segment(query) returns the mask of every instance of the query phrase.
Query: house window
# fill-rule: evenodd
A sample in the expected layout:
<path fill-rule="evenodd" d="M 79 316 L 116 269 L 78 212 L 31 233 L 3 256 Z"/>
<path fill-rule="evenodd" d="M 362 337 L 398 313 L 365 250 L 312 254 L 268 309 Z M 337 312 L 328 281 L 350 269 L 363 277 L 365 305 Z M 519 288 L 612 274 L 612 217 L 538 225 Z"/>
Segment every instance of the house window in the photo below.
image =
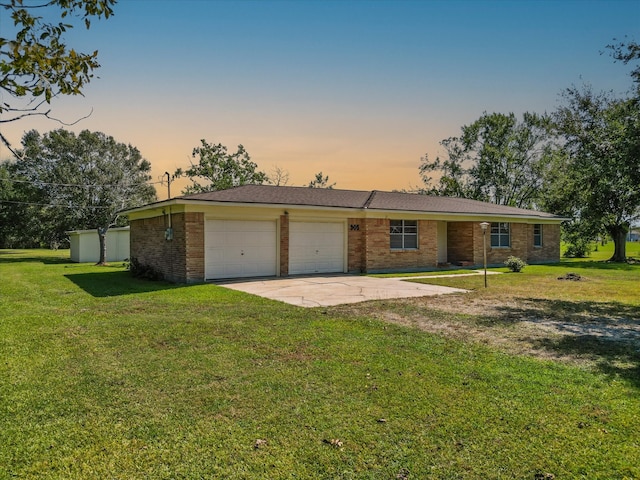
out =
<path fill-rule="evenodd" d="M 418 229 L 416 220 L 408 221 L 410 220 L 390 220 L 390 249 L 418 249 L 417 232 Z"/>
<path fill-rule="evenodd" d="M 533 233 L 533 243 L 534 247 L 542 247 L 543 243 L 542 236 L 542 224 L 534 224 Z"/>
<path fill-rule="evenodd" d="M 510 247 L 510 223 L 495 222 L 491 224 L 491 248 L 506 248 Z"/>

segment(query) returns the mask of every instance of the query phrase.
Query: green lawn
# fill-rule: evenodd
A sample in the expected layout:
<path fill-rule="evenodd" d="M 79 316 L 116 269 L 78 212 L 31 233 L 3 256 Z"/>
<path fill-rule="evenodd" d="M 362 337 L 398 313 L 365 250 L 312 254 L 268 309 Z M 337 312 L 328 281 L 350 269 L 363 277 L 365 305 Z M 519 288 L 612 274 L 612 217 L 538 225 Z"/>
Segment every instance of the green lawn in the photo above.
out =
<path fill-rule="evenodd" d="M 120 264 L 107 267 L 68 263 L 68 252 L 1 250 L 0 256 L 0 478 L 129 479 L 150 478 L 309 479 L 528 479 L 541 478 L 640 479 L 640 370 L 593 368 L 509 354 L 495 348 L 379 321 L 367 312 L 390 305 L 400 309 L 404 302 L 372 302 L 359 309 L 302 309 L 212 285 L 181 286 L 132 279 Z M 569 266 L 578 272 L 590 272 L 590 282 L 578 282 L 557 301 L 602 303 L 637 313 L 640 266 L 591 268 L 578 262 Z M 519 290 L 554 292 L 543 274 L 528 266 L 524 273 L 495 276 L 487 293 L 477 288 L 469 295 L 498 295 L 496 279 Z M 478 276 L 436 280 L 464 284 L 478 280 Z M 424 308 L 422 316 L 446 314 Z"/>
<path fill-rule="evenodd" d="M 612 241 L 608 241 L 604 246 L 600 242 L 593 243 L 593 249 L 588 258 L 588 260 L 601 261 L 608 260 L 613 255 L 614 249 L 614 244 Z M 626 257 L 640 260 L 640 242 L 626 242 Z M 564 259 L 562 260 L 575 261 L 580 261 L 585 259 Z M 562 249 L 563 253 L 566 249 L 566 245 L 562 244 Z"/>

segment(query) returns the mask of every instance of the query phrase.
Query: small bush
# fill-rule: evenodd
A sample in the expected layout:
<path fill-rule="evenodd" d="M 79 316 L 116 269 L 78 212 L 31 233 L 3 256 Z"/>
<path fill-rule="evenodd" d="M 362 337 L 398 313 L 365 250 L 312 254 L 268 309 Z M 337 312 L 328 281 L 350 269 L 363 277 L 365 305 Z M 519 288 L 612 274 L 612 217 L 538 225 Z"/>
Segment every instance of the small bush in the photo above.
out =
<path fill-rule="evenodd" d="M 144 265 L 139 262 L 137 258 L 132 257 L 129 262 L 127 268 L 135 278 L 139 278 L 151 280 L 163 280 L 163 274 L 159 271 L 153 267 L 149 265 Z"/>
<path fill-rule="evenodd" d="M 565 252 L 564 253 L 564 257 L 571 258 L 585 258 L 589 256 L 592 250 L 592 246 L 591 242 L 583 240 L 574 240 L 572 243 L 568 244 Z"/>
<path fill-rule="evenodd" d="M 519 258 L 514 256 L 510 256 L 505 262 L 505 266 L 509 268 L 511 272 L 521 272 L 527 265 L 527 263 L 523 260 Z"/>

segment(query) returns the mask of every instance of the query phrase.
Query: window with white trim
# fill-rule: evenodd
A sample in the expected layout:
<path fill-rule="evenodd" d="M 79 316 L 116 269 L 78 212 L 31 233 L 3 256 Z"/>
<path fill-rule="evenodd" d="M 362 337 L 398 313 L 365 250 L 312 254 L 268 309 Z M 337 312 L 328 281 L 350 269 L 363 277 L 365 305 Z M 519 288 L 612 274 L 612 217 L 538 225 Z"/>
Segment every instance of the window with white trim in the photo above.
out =
<path fill-rule="evenodd" d="M 390 220 L 390 249 L 418 249 L 418 242 L 417 238 L 418 234 L 417 220 Z"/>
<path fill-rule="evenodd" d="M 533 229 L 533 243 L 534 247 L 542 247 L 543 245 L 543 231 L 542 224 L 534 224 Z"/>
<path fill-rule="evenodd" d="M 510 247 L 510 224 L 501 222 L 492 222 L 491 225 L 491 248 L 506 248 Z"/>

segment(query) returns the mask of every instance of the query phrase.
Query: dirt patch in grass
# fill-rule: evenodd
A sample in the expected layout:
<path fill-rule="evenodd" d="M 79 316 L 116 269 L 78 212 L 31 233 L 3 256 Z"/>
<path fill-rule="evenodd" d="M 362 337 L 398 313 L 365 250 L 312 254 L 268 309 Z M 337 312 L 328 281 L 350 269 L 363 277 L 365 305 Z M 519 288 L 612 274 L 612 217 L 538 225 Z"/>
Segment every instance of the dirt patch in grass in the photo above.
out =
<path fill-rule="evenodd" d="M 479 343 L 498 348 L 508 353 L 532 356 L 588 365 L 606 366 L 636 375 L 640 370 L 640 308 L 623 304 L 599 302 L 555 300 L 504 295 L 488 295 L 484 292 L 471 292 L 467 294 L 446 295 L 350 305 L 337 308 L 350 313 L 371 316 L 387 322 L 415 328 L 463 341 Z"/>

